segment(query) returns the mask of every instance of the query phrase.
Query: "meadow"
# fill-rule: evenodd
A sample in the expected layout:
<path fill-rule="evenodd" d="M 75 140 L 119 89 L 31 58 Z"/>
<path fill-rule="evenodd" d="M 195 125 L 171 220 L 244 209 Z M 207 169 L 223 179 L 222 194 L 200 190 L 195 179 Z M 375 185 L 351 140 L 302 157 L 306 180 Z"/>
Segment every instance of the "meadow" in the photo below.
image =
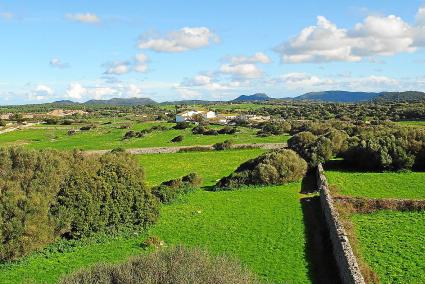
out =
<path fill-rule="evenodd" d="M 152 154 L 138 155 L 138 158 L 145 171 L 146 180 L 149 185 L 157 185 L 166 180 L 173 179 L 195 172 L 203 178 L 203 186 L 213 186 L 219 178 L 229 175 L 234 170 L 243 162 L 249 159 L 256 157 L 266 151 L 261 149 L 250 149 L 248 150 L 235 150 L 225 151 L 203 152 L 188 152 L 164 154 Z"/>
<path fill-rule="evenodd" d="M 425 246 L 425 212 L 406 212 L 388 211 L 384 210 L 369 214 L 354 214 L 351 218 L 357 239 L 357 246 L 362 258 L 373 270 L 378 276 L 382 283 L 425 283 Z"/>
<path fill-rule="evenodd" d="M 400 121 L 396 123 L 402 125 L 406 126 L 423 127 L 425 127 L 425 121 Z"/>
<path fill-rule="evenodd" d="M 257 188 L 250 188 L 234 191 L 211 192 L 199 189 L 183 197 L 174 204 L 162 206 L 160 221 L 147 232 L 71 242 L 64 241 L 27 257 L 16 263 L 0 265 L 0 274 L 4 283 L 38 282 L 55 283 L 62 275 L 99 262 L 121 262 L 130 256 L 146 252 L 142 245 L 143 241 L 149 236 L 157 236 L 169 246 L 180 244 L 203 247 L 216 254 L 226 254 L 236 257 L 263 279 L 275 283 L 310 283 L 308 263 L 306 255 L 306 242 L 303 211 L 300 199 L 303 195 L 299 194 L 301 183 L 293 183 L 288 185 Z M 242 162 L 259 154 L 263 151 L 255 148 L 254 150 L 235 150 L 223 152 L 180 153 L 170 154 L 144 155 L 138 158 L 145 169 L 148 184 L 156 184 L 196 170 L 204 179 L 204 185 L 211 185 L 218 178 L 229 173 Z"/>
<path fill-rule="evenodd" d="M 179 130 L 171 129 L 163 131 L 154 131 L 141 138 L 123 139 L 125 133 L 131 130 L 138 131 L 149 128 L 155 125 L 160 125 L 171 128 L 175 123 L 153 122 L 133 123 L 130 121 L 120 121 L 109 124 L 105 124 L 99 123 L 96 128 L 86 131 L 80 131 L 73 135 L 68 135 L 68 130 L 78 130 L 82 125 L 73 125 L 69 126 L 55 125 L 39 125 L 34 127 L 18 130 L 0 135 L 0 146 L 20 145 L 36 149 L 51 148 L 61 150 L 79 149 L 88 150 L 100 150 L 113 149 L 118 147 L 129 148 L 157 147 L 162 146 L 178 146 L 211 145 L 229 139 L 233 140 L 236 144 L 253 143 L 277 143 L 286 142 L 290 136 L 284 135 L 264 137 L 255 136 L 256 130 L 244 127 L 239 127 L 240 132 L 233 134 L 207 135 L 198 135 L 192 134 L 191 129 Z M 169 141 L 179 135 L 184 135 L 183 141 L 178 143 L 173 143 Z M 119 129 L 120 125 L 126 124 L 131 124 L 130 129 Z M 212 128 L 222 128 L 219 126 L 212 126 Z"/>
<path fill-rule="evenodd" d="M 425 172 L 386 172 L 382 173 L 341 171 L 327 170 L 325 174 L 330 185 L 331 190 L 338 194 L 343 195 L 359 197 L 376 198 L 389 198 L 412 199 L 425 199 Z"/>

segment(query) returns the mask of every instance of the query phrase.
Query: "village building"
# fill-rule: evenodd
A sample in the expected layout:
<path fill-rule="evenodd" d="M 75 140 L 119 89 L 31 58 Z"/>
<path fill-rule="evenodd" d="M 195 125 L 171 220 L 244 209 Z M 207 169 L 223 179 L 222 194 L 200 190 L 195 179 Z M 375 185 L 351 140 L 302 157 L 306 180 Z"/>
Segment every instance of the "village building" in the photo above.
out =
<path fill-rule="evenodd" d="M 207 119 L 208 120 L 213 119 L 217 117 L 216 113 L 212 111 L 204 111 L 190 110 L 192 111 L 187 111 L 177 114 L 175 120 L 176 122 L 193 121 L 197 116 L 201 116 L 203 119 Z"/>

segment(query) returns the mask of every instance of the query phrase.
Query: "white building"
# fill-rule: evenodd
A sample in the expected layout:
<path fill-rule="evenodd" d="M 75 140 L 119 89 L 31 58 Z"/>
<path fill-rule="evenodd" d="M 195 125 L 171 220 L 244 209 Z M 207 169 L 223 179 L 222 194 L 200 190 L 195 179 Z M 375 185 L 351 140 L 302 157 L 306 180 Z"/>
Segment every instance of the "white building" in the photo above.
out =
<path fill-rule="evenodd" d="M 186 111 L 182 113 L 176 115 L 176 117 L 175 121 L 178 122 L 188 121 L 192 121 L 196 115 L 200 115 L 201 116 L 205 119 L 212 119 L 216 117 L 217 116 L 215 112 L 211 111 L 200 111 L 192 110 L 190 111 Z"/>

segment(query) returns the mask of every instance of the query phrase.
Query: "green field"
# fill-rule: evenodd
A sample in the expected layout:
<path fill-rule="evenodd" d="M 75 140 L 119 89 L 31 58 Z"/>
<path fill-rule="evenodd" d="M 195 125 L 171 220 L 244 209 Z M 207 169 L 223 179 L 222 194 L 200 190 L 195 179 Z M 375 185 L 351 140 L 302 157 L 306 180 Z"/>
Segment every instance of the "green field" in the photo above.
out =
<path fill-rule="evenodd" d="M 138 157 L 145 171 L 146 179 L 149 185 L 157 185 L 166 180 L 173 179 L 189 174 L 187 173 L 195 172 L 203 178 L 203 186 L 209 186 L 214 185 L 219 178 L 229 175 L 234 170 L 243 162 L 256 157 L 265 151 L 261 149 L 251 149 L 249 150 L 237 150 L 225 151 L 203 152 L 193 152 L 162 154 L 153 154 L 139 155 Z"/>
<path fill-rule="evenodd" d="M 300 200 L 300 183 L 294 183 L 289 185 L 232 191 L 213 192 L 198 190 L 189 194 L 174 204 L 162 206 L 159 223 L 151 228 L 148 234 L 157 236 L 168 245 L 181 244 L 204 247 L 213 253 L 225 253 L 236 257 L 262 278 L 273 283 L 310 283 L 307 255 L 303 210 Z M 63 246 L 63 252 L 54 251 L 47 249 L 42 253 L 34 254 L 17 263 L 0 266 L 1 283 L 20 283 L 27 281 L 54 283 L 62 275 L 98 262 L 115 262 L 124 260 L 130 256 L 145 252 L 140 245 L 147 236 L 146 232 L 141 232 L 137 235 L 123 236 L 115 238 L 108 238 L 100 242 L 76 242 L 76 247 Z M 205 185 L 211 185 L 217 179 L 231 172 L 240 163 L 261 153 L 263 150 L 239 150 L 220 152 L 184 153 L 149 155 L 139 156 L 140 160 L 145 169 L 148 182 L 154 184 L 183 175 L 196 169 L 204 177 Z M 191 166 L 181 167 L 182 164 Z"/>
<path fill-rule="evenodd" d="M 353 214 L 352 220 L 358 241 L 359 250 L 364 260 L 376 272 L 382 283 L 425 283 L 425 212 L 408 212 L 386 211 L 380 211 L 370 214 Z"/>
<path fill-rule="evenodd" d="M 331 187 L 331 189 L 336 190 L 337 193 L 343 195 L 359 197 L 378 198 L 390 198 L 413 199 L 425 199 L 425 172 L 392 172 L 376 173 L 354 172 L 332 171 L 326 171 L 326 176 Z"/>
<path fill-rule="evenodd" d="M 171 127 L 176 124 L 170 123 L 133 123 L 130 129 L 118 129 L 118 126 L 127 122 L 122 121 L 106 125 L 99 124 L 97 128 L 87 131 L 81 131 L 72 136 L 68 135 L 68 130 L 73 129 L 78 129 L 83 125 L 65 126 L 52 126 L 42 125 L 3 134 L 0 135 L 0 146 L 21 145 L 36 149 L 51 148 L 62 150 L 79 149 L 90 150 L 113 149 L 118 147 L 129 148 L 135 148 L 167 146 L 211 145 L 215 143 L 230 139 L 239 144 L 248 143 L 267 143 L 286 142 L 289 136 L 285 135 L 265 137 L 257 137 L 255 129 L 239 127 L 240 132 L 232 135 L 219 135 L 215 136 L 199 135 L 195 135 L 191 133 L 191 129 L 181 130 L 177 130 L 155 131 L 142 138 L 122 139 L 127 131 L 132 130 L 138 131 L 152 127 L 154 125 L 162 125 L 167 127 Z M 184 141 L 177 143 L 173 143 L 169 140 L 179 135 L 184 135 Z M 222 128 L 217 125 L 212 128 Z"/>
<path fill-rule="evenodd" d="M 398 123 L 398 124 L 406 126 L 424 127 L 425 127 L 425 121 L 401 121 L 396 123 Z"/>

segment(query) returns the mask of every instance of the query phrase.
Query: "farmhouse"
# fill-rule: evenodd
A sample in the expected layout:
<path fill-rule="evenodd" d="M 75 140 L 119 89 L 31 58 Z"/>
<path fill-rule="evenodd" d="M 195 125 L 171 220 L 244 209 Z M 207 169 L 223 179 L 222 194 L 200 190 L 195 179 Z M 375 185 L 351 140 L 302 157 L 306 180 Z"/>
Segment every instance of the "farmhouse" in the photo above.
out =
<path fill-rule="evenodd" d="M 192 111 L 187 111 L 177 114 L 175 120 L 177 122 L 189 121 L 193 121 L 197 116 L 200 116 L 205 119 L 212 119 L 217 117 L 216 113 L 212 111 L 206 111 L 190 110 Z"/>

